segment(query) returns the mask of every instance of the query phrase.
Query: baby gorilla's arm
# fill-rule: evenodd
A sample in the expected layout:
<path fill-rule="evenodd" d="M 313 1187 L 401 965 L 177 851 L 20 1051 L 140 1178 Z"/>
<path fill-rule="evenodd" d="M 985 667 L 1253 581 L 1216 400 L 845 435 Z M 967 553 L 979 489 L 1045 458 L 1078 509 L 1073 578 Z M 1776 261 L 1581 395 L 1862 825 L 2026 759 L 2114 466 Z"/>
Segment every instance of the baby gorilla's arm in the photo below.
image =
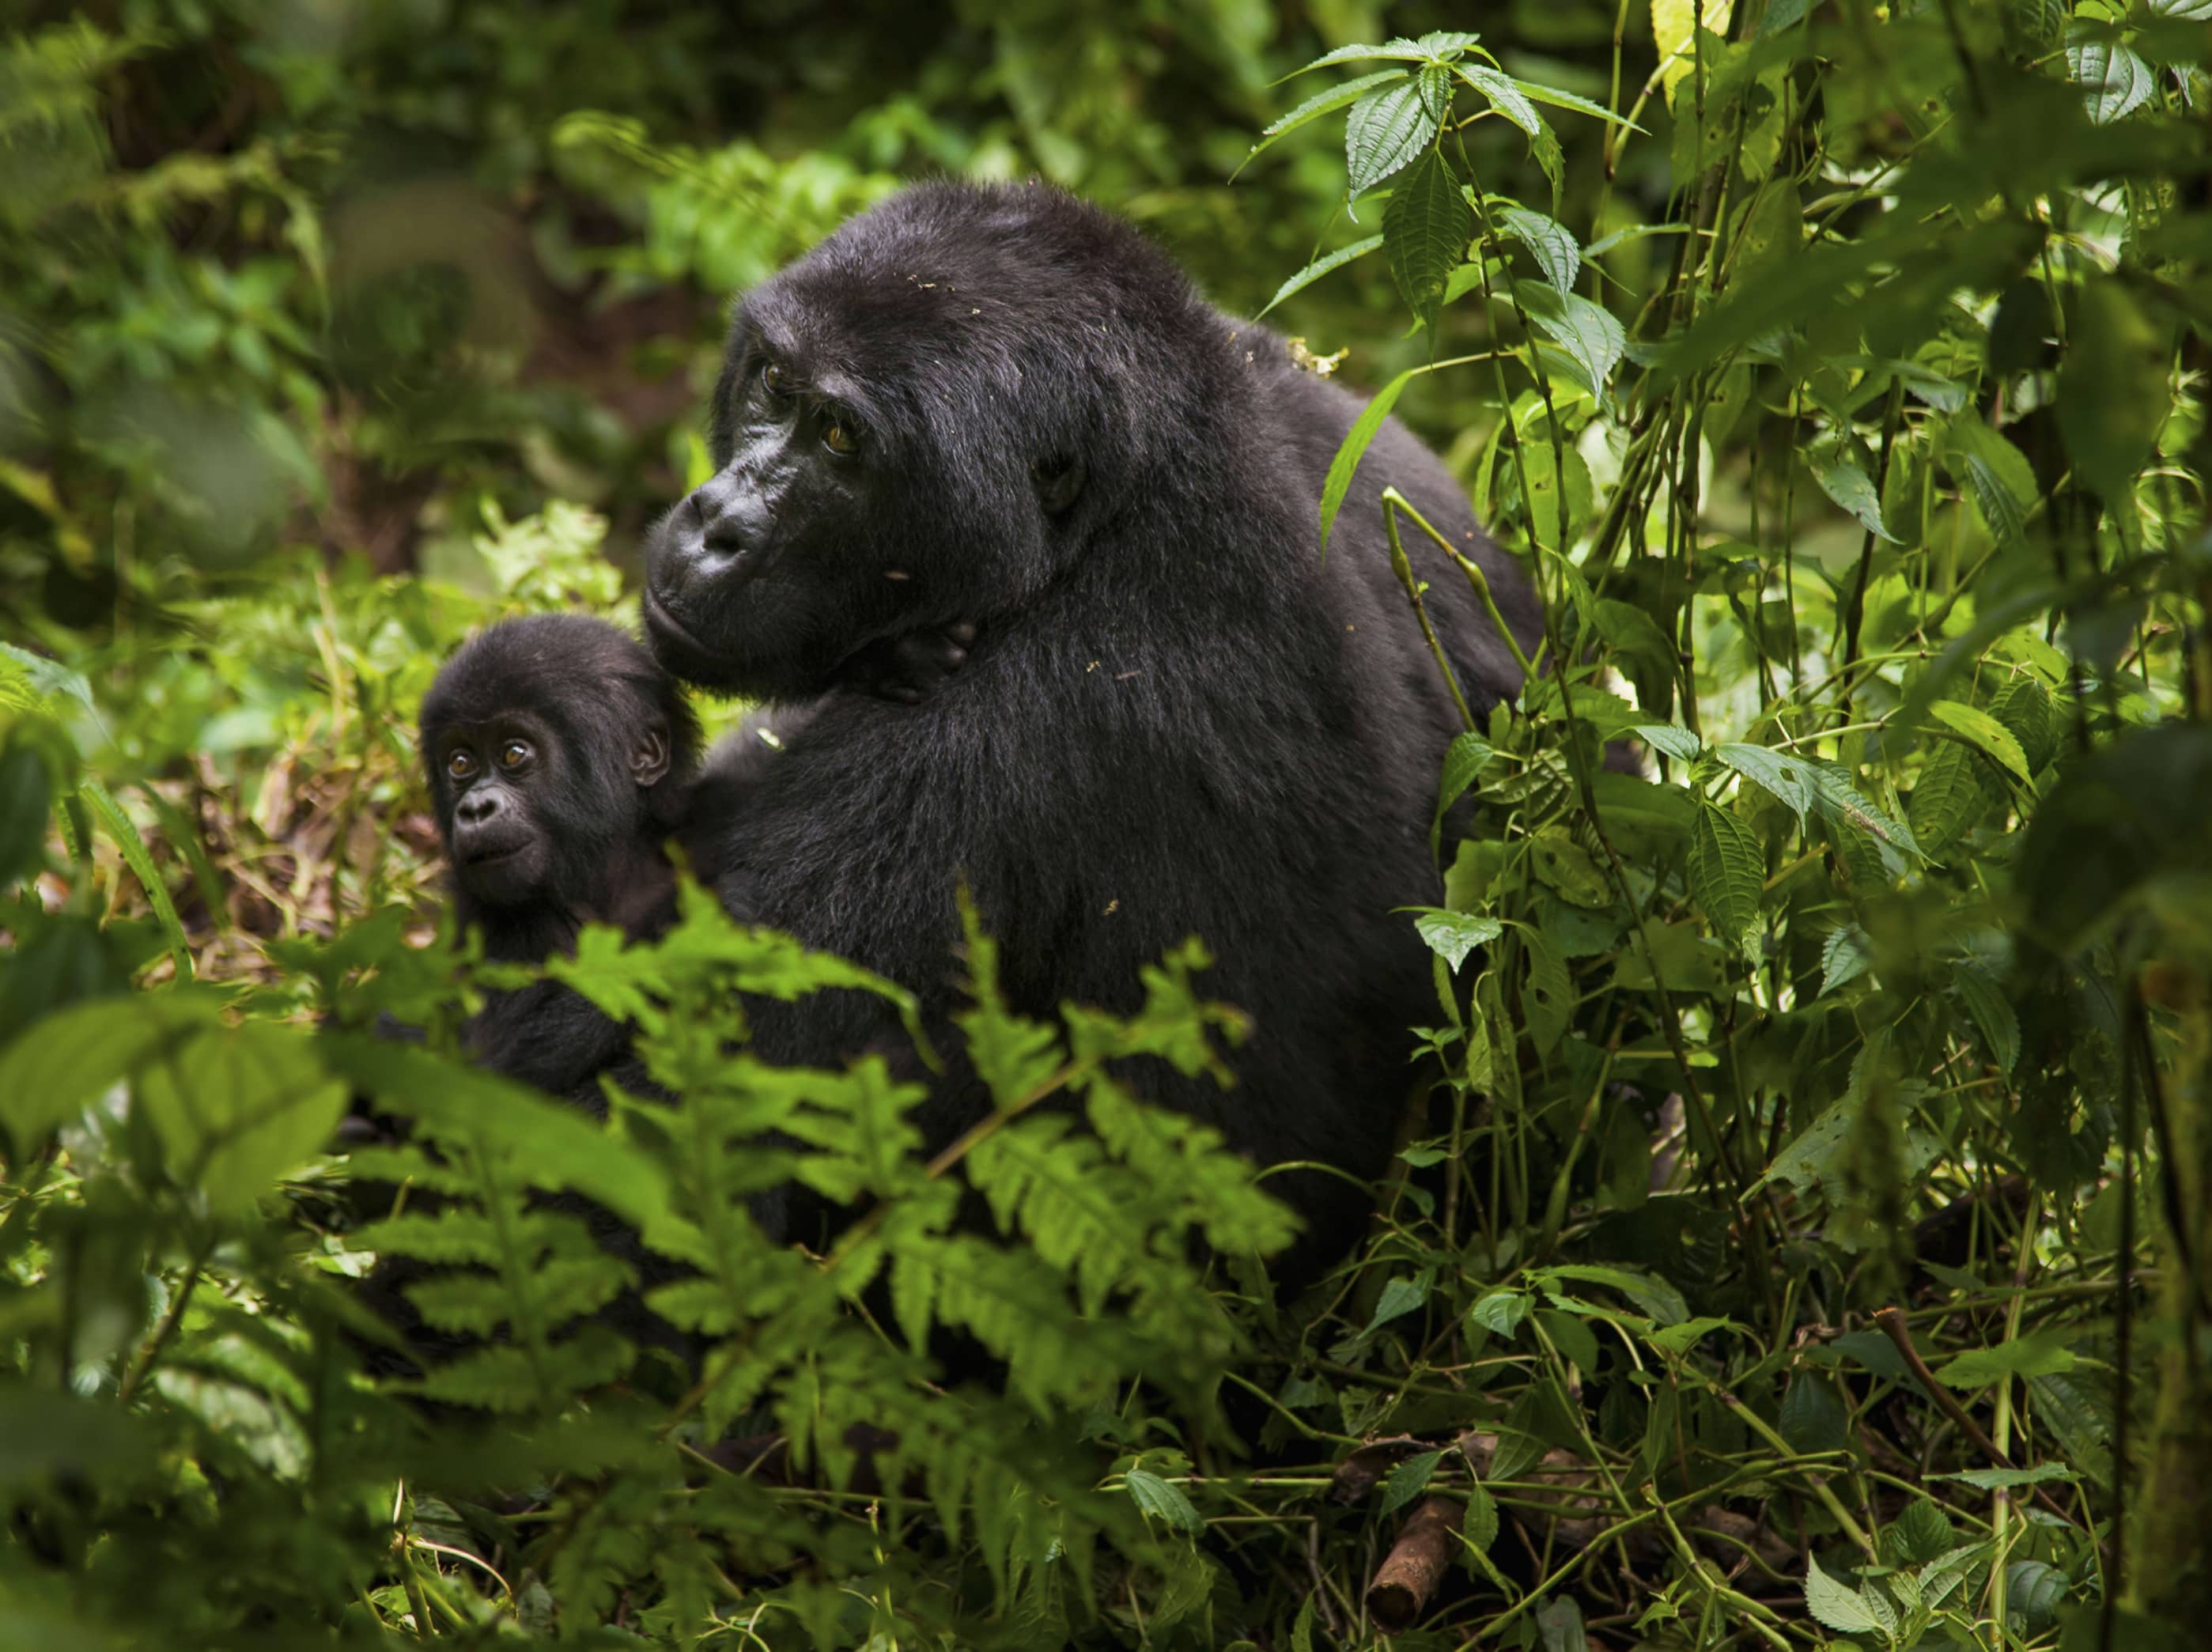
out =
<path fill-rule="evenodd" d="M 847 661 L 840 675 L 841 684 L 874 696 L 908 705 L 917 704 L 960 671 L 977 635 L 976 626 L 965 622 L 939 628 L 921 629 L 879 640 L 862 648 Z"/>

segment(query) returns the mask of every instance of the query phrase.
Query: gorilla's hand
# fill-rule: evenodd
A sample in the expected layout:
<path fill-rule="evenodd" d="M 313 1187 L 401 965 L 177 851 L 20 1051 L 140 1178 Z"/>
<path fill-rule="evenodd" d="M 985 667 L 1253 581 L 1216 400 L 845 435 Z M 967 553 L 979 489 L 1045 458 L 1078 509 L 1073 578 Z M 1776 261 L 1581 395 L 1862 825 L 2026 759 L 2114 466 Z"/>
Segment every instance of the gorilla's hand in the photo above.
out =
<path fill-rule="evenodd" d="M 840 683 L 872 696 L 908 705 L 917 704 L 960 671 L 978 634 L 974 623 L 958 623 L 948 626 L 908 632 L 869 643 L 847 661 L 840 671 Z"/>

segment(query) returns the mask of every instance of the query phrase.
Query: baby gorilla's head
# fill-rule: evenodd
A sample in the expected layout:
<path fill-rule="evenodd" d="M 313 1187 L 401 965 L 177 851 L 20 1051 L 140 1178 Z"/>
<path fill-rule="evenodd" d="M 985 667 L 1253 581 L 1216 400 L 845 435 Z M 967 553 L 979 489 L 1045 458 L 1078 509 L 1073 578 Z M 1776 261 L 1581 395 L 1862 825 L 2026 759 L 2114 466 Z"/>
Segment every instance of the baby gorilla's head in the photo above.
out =
<path fill-rule="evenodd" d="M 519 916 L 533 908 L 574 917 L 605 913 L 625 878 L 659 858 L 661 843 L 678 823 L 699 740 L 696 720 L 680 692 L 641 646 L 606 623 L 574 615 L 525 617 L 493 627 L 462 647 L 441 671 L 422 707 L 421 744 L 443 841 L 453 865 L 464 921 Z"/>

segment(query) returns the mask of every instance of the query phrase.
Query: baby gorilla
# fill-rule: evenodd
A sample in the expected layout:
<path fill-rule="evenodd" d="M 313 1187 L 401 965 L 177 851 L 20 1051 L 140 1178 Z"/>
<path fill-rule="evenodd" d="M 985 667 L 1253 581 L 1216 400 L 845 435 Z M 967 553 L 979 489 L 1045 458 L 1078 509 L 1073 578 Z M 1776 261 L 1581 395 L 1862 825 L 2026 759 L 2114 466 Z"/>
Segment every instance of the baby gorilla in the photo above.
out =
<path fill-rule="evenodd" d="M 533 963 L 570 948 L 586 922 L 612 923 L 634 938 L 654 935 L 673 917 L 674 876 L 663 846 L 681 824 L 699 741 L 696 720 L 683 695 L 644 647 L 610 625 L 579 616 L 547 614 L 497 624 L 463 647 L 441 671 L 422 707 L 422 747 L 441 831 L 453 871 L 457 915 L 464 926 L 482 927 L 488 957 Z M 488 1067 L 555 1094 L 596 1104 L 596 1078 L 625 1054 L 627 1032 L 570 989 L 546 981 L 494 997 L 468 1029 L 471 1050 Z"/>

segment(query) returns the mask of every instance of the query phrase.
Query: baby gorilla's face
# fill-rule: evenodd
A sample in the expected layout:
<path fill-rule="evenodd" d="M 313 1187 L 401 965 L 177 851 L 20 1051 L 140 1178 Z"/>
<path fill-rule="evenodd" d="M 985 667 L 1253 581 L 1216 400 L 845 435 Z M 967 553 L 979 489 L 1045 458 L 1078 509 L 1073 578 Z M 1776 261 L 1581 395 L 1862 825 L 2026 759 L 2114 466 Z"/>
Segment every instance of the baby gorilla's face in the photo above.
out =
<path fill-rule="evenodd" d="M 512 713 L 479 722 L 455 723 L 441 731 L 432 756 L 441 826 L 460 884 L 466 893 L 490 906 L 518 906 L 547 889 L 556 862 L 548 805 L 556 778 L 557 748 L 534 719 Z"/>

